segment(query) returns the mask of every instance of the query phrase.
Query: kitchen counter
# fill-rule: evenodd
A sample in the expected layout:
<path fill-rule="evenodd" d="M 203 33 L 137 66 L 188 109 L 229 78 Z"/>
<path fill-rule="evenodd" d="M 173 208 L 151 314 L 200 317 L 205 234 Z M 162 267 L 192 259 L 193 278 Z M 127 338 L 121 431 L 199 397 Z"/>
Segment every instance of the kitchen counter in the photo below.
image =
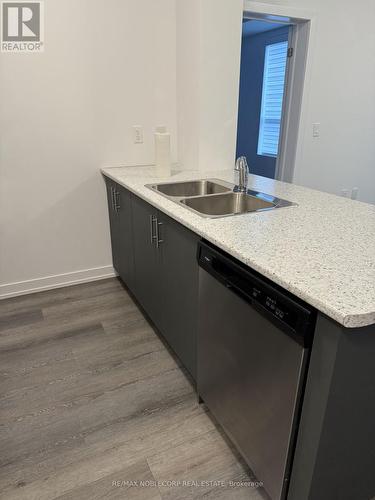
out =
<path fill-rule="evenodd" d="M 292 293 L 347 328 L 364 327 L 375 323 L 375 206 L 306 188 L 257 176 L 249 175 L 248 187 L 298 204 L 297 205 L 273 210 L 214 219 L 203 218 L 144 186 L 149 183 L 207 178 L 215 178 L 236 183 L 235 172 L 231 170 L 205 172 L 175 171 L 170 178 L 157 178 L 154 166 L 136 167 L 110 167 L 102 169 L 102 173 L 196 233 Z"/>

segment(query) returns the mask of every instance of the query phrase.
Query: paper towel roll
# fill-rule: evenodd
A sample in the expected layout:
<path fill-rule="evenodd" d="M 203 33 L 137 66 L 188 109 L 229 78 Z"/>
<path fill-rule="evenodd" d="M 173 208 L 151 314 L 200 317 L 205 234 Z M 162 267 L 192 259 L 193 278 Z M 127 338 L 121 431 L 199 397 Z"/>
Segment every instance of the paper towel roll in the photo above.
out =
<path fill-rule="evenodd" d="M 161 177 L 167 177 L 171 175 L 171 157 L 170 136 L 165 127 L 160 126 L 156 127 L 154 137 L 155 135 L 155 156 L 156 174 Z"/>

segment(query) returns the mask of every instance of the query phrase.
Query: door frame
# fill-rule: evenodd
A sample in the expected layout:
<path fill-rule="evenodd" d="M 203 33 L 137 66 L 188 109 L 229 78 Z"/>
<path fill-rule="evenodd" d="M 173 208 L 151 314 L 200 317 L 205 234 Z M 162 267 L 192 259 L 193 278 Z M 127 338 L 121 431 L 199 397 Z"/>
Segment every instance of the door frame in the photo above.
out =
<path fill-rule="evenodd" d="M 305 102 L 309 93 L 310 74 L 312 65 L 313 39 L 315 31 L 315 13 L 302 9 L 271 4 L 265 4 L 252 0 L 244 0 L 243 18 L 262 20 L 261 21 L 291 25 L 288 46 L 293 48 L 293 56 L 288 58 L 285 83 L 285 87 L 278 153 L 276 162 L 275 179 L 287 182 L 293 182 L 295 166 L 302 153 L 302 140 L 306 126 L 306 106 Z"/>

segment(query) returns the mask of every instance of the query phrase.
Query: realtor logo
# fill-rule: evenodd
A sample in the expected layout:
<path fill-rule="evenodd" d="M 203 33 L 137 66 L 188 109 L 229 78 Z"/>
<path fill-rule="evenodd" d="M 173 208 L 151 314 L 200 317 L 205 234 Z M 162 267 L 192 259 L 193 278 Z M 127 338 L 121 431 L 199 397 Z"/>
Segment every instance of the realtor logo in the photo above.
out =
<path fill-rule="evenodd" d="M 43 2 L 39 2 L 25 1 L 21 2 L 15 1 L 3 1 L 1 5 L 2 22 L 1 23 L 2 30 L 1 37 L 1 52 L 18 52 L 22 53 L 29 52 L 40 52 L 44 50 L 43 29 Z"/>

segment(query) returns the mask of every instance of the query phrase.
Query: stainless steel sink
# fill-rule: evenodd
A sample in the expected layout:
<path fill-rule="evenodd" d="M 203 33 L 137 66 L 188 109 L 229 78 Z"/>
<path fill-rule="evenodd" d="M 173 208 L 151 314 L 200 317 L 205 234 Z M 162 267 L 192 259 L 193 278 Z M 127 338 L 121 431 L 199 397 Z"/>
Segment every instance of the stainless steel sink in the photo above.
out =
<path fill-rule="evenodd" d="M 233 192 L 215 196 L 203 196 L 194 198 L 190 198 L 181 200 L 182 204 L 199 213 L 205 215 L 203 216 L 215 217 L 246 213 L 275 208 L 277 204 L 259 197 L 240 192 Z"/>
<path fill-rule="evenodd" d="M 163 194 L 169 197 L 179 197 L 177 198 L 186 197 L 201 196 L 206 195 L 222 193 L 231 191 L 231 187 L 224 185 L 224 181 L 218 181 L 214 179 L 201 179 L 203 180 L 184 181 L 180 182 L 152 184 L 146 186 L 153 190 Z"/>
<path fill-rule="evenodd" d="M 203 217 L 210 218 L 215 218 L 224 217 L 253 212 L 257 212 L 295 205 L 294 203 L 260 192 L 249 190 L 245 192 L 239 191 L 238 186 L 219 179 L 202 179 L 197 180 L 174 182 L 168 182 L 145 185 L 150 189 Z"/>

